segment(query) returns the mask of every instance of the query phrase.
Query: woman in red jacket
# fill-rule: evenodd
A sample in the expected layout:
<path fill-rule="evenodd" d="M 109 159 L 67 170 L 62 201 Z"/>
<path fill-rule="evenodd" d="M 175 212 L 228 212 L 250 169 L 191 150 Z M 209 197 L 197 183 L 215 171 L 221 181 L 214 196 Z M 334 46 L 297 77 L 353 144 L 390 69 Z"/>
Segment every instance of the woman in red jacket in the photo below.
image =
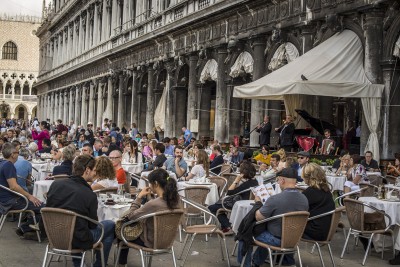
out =
<path fill-rule="evenodd" d="M 42 121 L 39 126 L 41 130 L 41 131 L 39 134 L 34 127 L 32 130 L 32 138 L 35 140 L 37 140 L 38 150 L 41 150 L 42 148 L 42 140 L 45 139 L 50 139 L 49 129 L 49 125 L 46 121 Z"/>

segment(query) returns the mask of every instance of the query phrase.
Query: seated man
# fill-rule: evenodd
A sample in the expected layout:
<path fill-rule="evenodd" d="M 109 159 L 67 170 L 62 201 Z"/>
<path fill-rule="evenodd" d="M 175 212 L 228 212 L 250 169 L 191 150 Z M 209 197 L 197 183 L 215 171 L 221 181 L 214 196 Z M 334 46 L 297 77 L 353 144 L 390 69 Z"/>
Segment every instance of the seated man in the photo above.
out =
<path fill-rule="evenodd" d="M 18 151 L 15 146 L 9 143 L 5 143 L 2 147 L 2 153 L 5 160 L 0 160 L 0 184 L 8 188 L 25 196 L 29 201 L 28 205 L 27 210 L 31 210 L 35 212 L 36 219 L 39 220 L 40 218 L 40 211 L 42 204 L 40 200 L 30 194 L 21 187 L 17 182 L 17 174 L 16 169 L 14 165 L 18 158 Z M 11 210 L 16 210 L 23 209 L 26 204 L 25 200 L 18 196 L 10 192 L 0 189 L 0 214 L 4 214 Z M 23 236 L 27 238 L 26 233 L 34 231 L 28 225 L 33 223 L 33 219 L 28 219 L 27 223 L 21 225 L 16 231 L 19 236 Z M 35 235 L 30 237 L 34 237 Z"/>
<path fill-rule="evenodd" d="M 14 164 L 15 167 L 17 172 L 17 182 L 25 191 L 29 192 L 28 188 L 28 184 L 30 180 L 32 172 L 32 164 L 28 161 L 29 155 L 30 154 L 28 149 L 26 148 L 20 148 L 19 153 L 18 159 Z"/>
<path fill-rule="evenodd" d="M 93 181 L 96 173 L 95 166 L 95 160 L 91 156 L 85 155 L 80 155 L 74 160 L 72 176 L 68 179 L 56 180 L 51 186 L 48 192 L 47 207 L 66 209 L 88 217 L 97 221 L 97 213 L 98 203 L 96 194 L 92 190 L 88 183 Z M 100 227 L 81 218 L 77 218 L 73 238 L 72 245 L 73 249 L 91 249 L 96 240 L 100 237 L 101 231 Z M 102 241 L 104 248 L 104 253 L 105 263 L 107 264 L 109 254 L 115 235 L 115 225 L 113 221 L 101 221 L 104 227 L 104 235 Z M 97 253 L 94 266 L 101 266 L 101 258 L 100 253 Z M 73 258 L 73 262 L 74 266 L 80 266 L 80 259 Z"/>
<path fill-rule="evenodd" d="M 375 172 L 380 172 L 380 170 L 379 165 L 377 161 L 373 159 L 373 153 L 370 151 L 366 151 L 365 154 L 365 159 L 361 161 L 361 165 L 363 165 L 364 166 L 366 171 Z"/>
<path fill-rule="evenodd" d="M 329 129 L 325 129 L 324 133 L 324 137 L 326 137 L 322 140 L 321 147 L 319 150 L 321 155 L 329 155 L 334 153 L 335 147 L 335 143 L 333 139 L 331 137 L 331 133 Z"/>
<path fill-rule="evenodd" d="M 257 222 L 274 216 L 296 211 L 308 211 L 308 201 L 306 197 L 295 188 L 297 176 L 297 172 L 290 168 L 286 168 L 277 174 L 277 182 L 282 190 L 282 193 L 271 196 L 264 204 L 262 207 L 255 212 L 255 218 Z M 281 219 L 277 219 L 266 223 L 266 227 L 264 231 L 257 235 L 256 235 L 255 239 L 259 241 L 270 245 L 279 247 L 281 245 L 282 223 Z M 251 255 L 252 251 L 251 247 L 247 252 L 247 255 L 243 266 L 247 267 L 254 266 L 259 266 L 263 265 L 268 253 L 266 249 L 258 247 L 253 256 L 253 265 L 251 265 Z M 289 255 L 285 255 L 282 264 L 285 265 L 294 265 L 295 263 L 292 253 Z M 239 242 L 238 262 L 242 262 L 242 253 L 243 241 Z M 256 204 L 260 202 L 260 198 L 256 197 L 255 200 Z"/>
<path fill-rule="evenodd" d="M 162 167 L 164 163 L 167 159 L 165 155 L 164 154 L 165 148 L 164 144 L 160 143 L 157 143 L 154 150 L 156 158 L 155 159 L 155 160 L 150 163 L 148 167 L 145 171 L 149 171 Z"/>
<path fill-rule="evenodd" d="M 297 171 L 298 175 L 297 181 L 302 183 L 303 179 L 301 178 L 303 167 L 309 162 L 310 158 L 310 153 L 305 151 L 301 151 L 297 153 L 297 160 L 298 162 L 293 164 L 291 167 Z"/>
<path fill-rule="evenodd" d="M 274 177 L 275 174 L 282 170 L 279 169 L 280 157 L 280 155 L 278 154 L 273 154 L 271 157 L 270 163 L 270 167 L 269 168 L 264 170 L 264 167 L 265 169 L 266 165 L 261 165 L 260 168 L 261 171 L 265 171 L 265 173 L 264 175 L 269 178 L 270 177 Z"/>
<path fill-rule="evenodd" d="M 63 162 L 59 165 L 54 167 L 52 175 L 63 175 L 61 174 L 71 175 L 72 173 L 72 171 L 73 161 L 75 157 L 75 153 L 76 149 L 75 149 L 74 145 L 69 145 L 62 150 L 62 154 Z"/>
<path fill-rule="evenodd" d="M 165 150 L 164 154 L 168 156 L 173 156 L 174 154 L 174 147 L 171 143 L 171 139 L 169 137 L 165 137 L 163 140 L 164 146 L 165 146 Z"/>
<path fill-rule="evenodd" d="M 103 146 L 103 141 L 99 139 L 95 139 L 94 144 L 92 150 L 93 150 L 93 154 L 91 154 L 95 157 L 101 156 L 103 154 L 102 150 Z"/>
<path fill-rule="evenodd" d="M 87 143 L 85 144 L 84 144 L 81 150 L 81 155 L 87 155 L 92 156 L 93 154 L 92 145 L 88 143 Z"/>
<path fill-rule="evenodd" d="M 43 138 L 42 145 L 43 148 L 37 152 L 41 153 L 39 154 L 46 153 L 51 153 L 52 149 L 51 142 L 51 140 L 46 138 L 44 140 Z"/>
<path fill-rule="evenodd" d="M 164 168 L 168 171 L 175 173 L 178 179 L 179 178 L 181 177 L 186 173 L 187 169 L 187 164 L 185 160 L 183 158 L 183 148 L 180 146 L 176 146 L 174 150 L 174 158 L 171 158 L 165 161 L 164 166 Z"/>
<path fill-rule="evenodd" d="M 127 177 L 126 179 L 126 174 L 124 169 L 123 169 L 121 164 L 122 160 L 122 155 L 121 151 L 118 150 L 114 150 L 110 153 L 109 157 L 113 164 L 116 174 L 116 179 L 117 177 L 118 184 L 125 184 Z"/>

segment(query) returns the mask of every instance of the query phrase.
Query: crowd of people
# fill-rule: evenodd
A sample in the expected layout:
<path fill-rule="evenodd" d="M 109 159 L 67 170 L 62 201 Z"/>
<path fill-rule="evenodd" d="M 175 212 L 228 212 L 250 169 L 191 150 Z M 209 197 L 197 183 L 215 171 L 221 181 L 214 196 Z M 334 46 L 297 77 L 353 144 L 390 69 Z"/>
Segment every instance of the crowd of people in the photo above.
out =
<path fill-rule="evenodd" d="M 115 187 L 126 183 L 127 177 L 121 163 L 143 164 L 143 170 L 151 172 L 148 176 L 149 186 L 140 191 L 128 212 L 120 220 L 129 221 L 157 211 L 179 209 L 180 205 L 177 182 L 221 174 L 222 163 L 228 162 L 233 166 L 238 168 L 238 174 L 227 190 L 227 196 L 240 194 L 240 199 L 249 199 L 251 193 L 248 189 L 259 185 L 255 177 L 258 170 L 267 176 L 272 175 L 283 192 L 269 198 L 264 205 L 256 196 L 254 208 L 241 224 L 246 225 L 251 217 L 253 222 L 292 211 L 308 211 L 312 217 L 335 209 L 332 195 L 324 172 L 319 165 L 310 162 L 311 154 L 305 151 L 298 152 L 295 158 L 288 156 L 289 141 L 285 136 L 294 130 L 291 116 L 287 116 L 284 125 L 276 129 L 281 135 L 281 149 L 271 154 L 269 148 L 269 139 L 264 136 L 272 130 L 267 115 L 257 129 L 262 136 L 260 153 L 254 156 L 251 150 L 242 151 L 232 142 L 226 154 L 216 139 L 211 144 L 199 142 L 186 127 L 182 127 L 182 135 L 177 137 L 166 137 L 160 140 L 156 129 L 151 133 L 139 133 L 135 122 L 130 129 L 120 128 L 107 118 L 99 129 L 94 130 L 90 121 L 85 128 L 76 126 L 72 120 L 67 126 L 59 119 L 55 125 L 51 125 L 46 121 L 39 122 L 36 118 L 27 128 L 19 122 L 1 129 L 0 146 L 3 159 L 0 163 L 0 185 L 8 188 L 25 196 L 29 201 L 28 209 L 33 211 L 40 220 L 40 209 L 45 206 L 71 210 L 85 216 L 97 220 L 98 200 L 94 190 Z M 337 173 L 346 175 L 348 179 L 345 184 L 344 191 L 348 192 L 359 189 L 359 183 L 368 181 L 365 171 L 379 171 L 379 165 L 373 158 L 372 152 L 366 151 L 364 161 L 360 155 L 349 155 L 346 150 L 341 150 L 341 156 L 332 167 Z M 44 156 L 43 155 L 61 163 L 54 168 L 52 175 L 69 175 L 68 179 L 57 180 L 51 186 L 47 194 L 47 200 L 44 204 L 32 194 L 32 167 L 31 160 Z M 252 254 L 249 227 L 241 226 L 237 235 L 239 246 L 238 261 L 244 260 L 244 266 L 259 266 L 264 262 L 267 254 L 265 249 L 259 248 Z M 99 236 L 100 227 L 79 219 L 74 230 L 73 248 L 88 249 Z M 280 246 L 281 232 L 280 220 L 268 222 L 264 228 L 250 229 L 257 240 L 276 246 Z M 322 217 L 307 224 L 303 237 L 307 239 L 325 240 L 329 231 L 330 217 Z M 0 190 L 0 213 L 3 214 L 12 209 L 21 209 L 25 204 L 22 199 L 5 190 Z M 106 263 L 115 237 L 115 225 L 113 221 L 102 221 L 104 228 L 103 244 Z M 37 230 L 45 233 L 42 224 L 33 225 L 32 219 L 28 218 L 16 231 L 18 235 L 27 239 L 34 239 Z M 153 223 L 145 222 L 143 233 L 132 243 L 150 248 L 154 242 Z M 233 233 L 226 213 L 217 213 L 222 207 L 221 201 L 208 206 L 209 210 L 218 216 L 222 231 L 228 235 Z M 397 154 L 395 163 L 388 166 L 388 172 L 395 177 L 400 175 L 399 157 Z M 118 260 L 121 267 L 127 264 L 128 250 L 123 248 Z M 297 182 L 305 182 L 309 187 L 301 194 L 295 187 Z M 294 265 L 293 255 L 284 255 L 283 265 Z M 79 266 L 81 260 L 74 258 L 74 265 Z M 100 266 L 100 254 L 94 266 Z M 176 176 L 176 180 L 170 177 L 171 172 Z M 192 158 L 189 163 L 184 158 Z"/>

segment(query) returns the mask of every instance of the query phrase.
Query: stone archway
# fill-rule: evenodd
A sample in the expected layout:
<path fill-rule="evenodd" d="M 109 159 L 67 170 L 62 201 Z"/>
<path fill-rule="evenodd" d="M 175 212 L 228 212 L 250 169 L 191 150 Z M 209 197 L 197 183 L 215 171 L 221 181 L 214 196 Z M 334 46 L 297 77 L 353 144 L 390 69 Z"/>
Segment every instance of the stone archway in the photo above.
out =
<path fill-rule="evenodd" d="M 23 120 L 27 121 L 28 119 L 28 107 L 21 103 L 16 106 L 14 110 L 14 118 Z"/>

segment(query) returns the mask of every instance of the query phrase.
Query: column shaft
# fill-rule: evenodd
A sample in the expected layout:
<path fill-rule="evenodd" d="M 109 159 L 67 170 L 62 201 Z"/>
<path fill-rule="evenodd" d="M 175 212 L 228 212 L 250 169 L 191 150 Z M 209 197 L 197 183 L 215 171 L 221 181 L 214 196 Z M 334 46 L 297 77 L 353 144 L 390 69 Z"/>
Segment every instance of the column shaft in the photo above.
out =
<path fill-rule="evenodd" d="M 151 133 L 153 129 L 154 125 L 154 109 L 155 111 L 154 102 L 154 92 L 153 94 L 154 88 L 154 71 L 151 65 L 148 69 L 148 80 L 147 95 L 147 99 L 146 120 L 146 131 L 147 133 Z"/>
<path fill-rule="evenodd" d="M 86 127 L 88 121 L 87 120 L 87 105 L 86 101 L 87 91 L 87 84 L 84 84 L 82 90 L 82 95 L 81 100 L 82 98 L 81 113 L 81 123 L 83 127 Z"/>
<path fill-rule="evenodd" d="M 94 113 L 95 115 L 94 104 L 94 96 L 95 84 L 92 82 L 90 82 L 89 89 L 89 103 L 88 120 L 92 123 L 94 123 L 94 118 L 95 120 Z"/>
<path fill-rule="evenodd" d="M 80 89 L 77 85 L 75 92 L 75 123 L 77 126 L 81 124 L 80 113 L 80 101 L 79 103 L 80 95 Z"/>
<path fill-rule="evenodd" d="M 121 128 L 121 130 L 124 123 L 125 118 L 124 114 L 125 108 L 125 103 L 123 95 L 124 89 L 123 90 L 124 84 L 124 76 L 121 72 L 120 74 L 119 77 L 119 83 L 118 102 L 118 108 L 117 125 Z"/>
<path fill-rule="evenodd" d="M 102 123 L 102 116 L 104 111 L 103 104 L 103 91 L 104 83 L 100 82 L 98 85 L 97 96 L 98 97 L 97 102 L 97 114 L 96 121 L 97 127 L 101 127 Z"/>
<path fill-rule="evenodd" d="M 216 92 L 215 120 L 214 137 L 217 140 L 222 143 L 229 143 L 229 138 L 227 132 L 227 87 L 225 81 L 225 66 L 224 62 L 226 58 L 227 52 L 226 47 L 222 47 L 218 49 L 218 72 Z"/>
<path fill-rule="evenodd" d="M 137 85 L 137 72 L 133 72 L 132 77 L 132 97 L 131 102 L 132 100 L 131 109 L 131 124 L 134 123 L 138 124 L 138 104 Z"/>

